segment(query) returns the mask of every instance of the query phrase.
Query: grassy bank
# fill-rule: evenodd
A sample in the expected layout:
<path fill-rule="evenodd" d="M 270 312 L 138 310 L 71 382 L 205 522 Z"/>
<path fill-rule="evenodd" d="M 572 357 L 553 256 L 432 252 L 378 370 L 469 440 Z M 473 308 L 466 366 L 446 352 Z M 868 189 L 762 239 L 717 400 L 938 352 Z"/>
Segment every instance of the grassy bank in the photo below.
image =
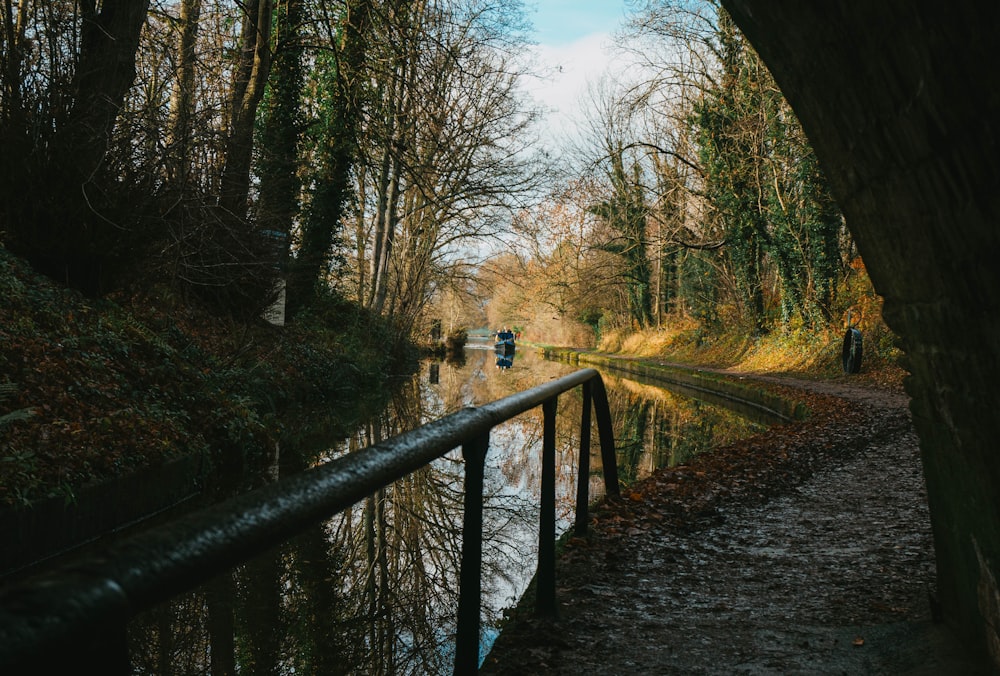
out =
<path fill-rule="evenodd" d="M 842 349 L 846 327 L 830 326 L 813 330 L 794 328 L 773 331 L 763 336 L 752 336 L 736 327 L 705 327 L 693 321 L 679 320 L 660 328 L 634 332 L 615 331 L 606 333 L 596 350 L 608 354 L 647 358 L 686 365 L 730 369 L 746 373 L 777 373 L 814 378 L 831 378 L 844 376 Z M 898 386 L 905 374 L 902 364 L 903 355 L 897 346 L 895 336 L 882 321 L 879 307 L 874 305 L 850 324 L 862 333 L 864 348 L 861 371 L 851 377 L 874 384 Z"/>
<path fill-rule="evenodd" d="M 365 395 L 378 396 L 388 372 L 406 369 L 380 348 L 390 342 L 386 327 L 349 304 L 330 300 L 293 325 L 279 328 L 262 321 L 245 323 L 209 315 L 189 299 L 180 299 L 161 289 L 94 301 L 54 284 L 0 247 L 0 402 L 0 509 L 24 507 L 47 497 L 60 496 L 70 502 L 78 488 L 188 454 L 200 454 L 214 461 L 224 456 L 247 460 L 266 455 L 286 430 L 283 423 L 307 409 L 364 405 Z"/>

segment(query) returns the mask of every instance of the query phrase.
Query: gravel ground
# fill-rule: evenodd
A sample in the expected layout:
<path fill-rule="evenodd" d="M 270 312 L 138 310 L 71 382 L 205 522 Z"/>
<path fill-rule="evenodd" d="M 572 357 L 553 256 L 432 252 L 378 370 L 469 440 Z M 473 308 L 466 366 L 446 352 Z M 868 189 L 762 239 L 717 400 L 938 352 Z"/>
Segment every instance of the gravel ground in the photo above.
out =
<path fill-rule="evenodd" d="M 707 453 L 688 466 L 663 470 L 595 513 L 589 537 L 569 540 L 557 565 L 559 614 L 555 620 L 537 619 L 530 611 L 518 610 L 485 661 L 483 674 L 986 674 L 935 616 L 935 574 L 926 498 L 915 436 L 902 389 L 868 387 L 846 378 L 819 382 L 767 377 L 769 385 L 806 400 L 813 412 L 809 421 L 777 427 L 744 443 Z"/>

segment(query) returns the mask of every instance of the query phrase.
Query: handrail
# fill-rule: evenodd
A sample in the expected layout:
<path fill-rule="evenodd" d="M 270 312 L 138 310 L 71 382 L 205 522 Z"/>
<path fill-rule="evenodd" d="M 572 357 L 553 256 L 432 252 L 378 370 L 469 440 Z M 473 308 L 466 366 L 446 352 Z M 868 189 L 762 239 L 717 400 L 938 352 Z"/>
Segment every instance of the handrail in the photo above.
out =
<path fill-rule="evenodd" d="M 112 545 L 104 555 L 89 558 L 35 578 L 3 593 L 0 599 L 0 673 L 48 673 L 57 669 L 66 673 L 90 666 L 105 674 L 130 673 L 126 630 L 129 619 L 175 596 L 188 591 L 342 511 L 380 489 L 461 446 L 466 463 L 463 537 L 455 665 L 456 675 L 478 672 L 482 543 L 482 504 L 484 464 L 492 428 L 541 404 L 543 411 L 543 466 L 536 607 L 539 614 L 555 614 L 555 518 L 554 499 L 555 417 L 558 396 L 582 384 L 584 397 L 575 528 L 579 534 L 586 531 L 588 503 L 591 401 L 596 412 L 607 496 L 618 496 L 618 479 L 610 412 L 603 382 L 597 370 L 585 369 L 479 407 L 466 408 L 393 438 L 239 496 Z"/>

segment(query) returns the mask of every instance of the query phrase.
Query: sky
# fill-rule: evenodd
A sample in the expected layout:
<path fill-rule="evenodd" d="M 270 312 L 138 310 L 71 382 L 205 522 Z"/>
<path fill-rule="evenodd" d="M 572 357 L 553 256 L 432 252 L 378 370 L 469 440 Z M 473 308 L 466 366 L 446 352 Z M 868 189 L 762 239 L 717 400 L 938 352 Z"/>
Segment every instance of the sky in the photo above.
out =
<path fill-rule="evenodd" d="M 607 34 L 620 23 L 624 15 L 625 7 L 623 0 L 534 0 L 534 6 L 528 4 L 529 14 L 536 29 L 536 38 L 540 44 L 550 47 L 567 46 L 589 36 Z"/>
<path fill-rule="evenodd" d="M 535 50 L 539 63 L 554 70 L 552 79 L 532 83 L 531 94 L 546 108 L 552 110 L 548 126 L 556 133 L 572 125 L 572 119 L 589 81 L 596 81 L 611 65 L 613 58 L 609 47 L 612 33 L 623 24 L 626 9 L 624 0 L 527 0 L 526 5 L 529 18 L 535 27 L 534 39 L 538 44 Z"/>

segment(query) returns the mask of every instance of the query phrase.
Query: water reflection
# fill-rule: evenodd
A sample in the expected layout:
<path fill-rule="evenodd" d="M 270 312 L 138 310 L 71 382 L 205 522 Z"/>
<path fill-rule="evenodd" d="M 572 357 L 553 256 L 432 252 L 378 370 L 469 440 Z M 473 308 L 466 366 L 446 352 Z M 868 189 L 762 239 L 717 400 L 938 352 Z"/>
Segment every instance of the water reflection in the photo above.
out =
<path fill-rule="evenodd" d="M 257 674 L 435 674 L 451 672 L 461 538 L 463 463 L 457 451 L 367 498 L 344 513 L 187 596 L 175 600 L 136 620 L 129 630 L 135 673 L 164 674 L 236 673 Z M 514 605 L 535 572 L 542 421 L 540 409 L 498 427 L 492 432 L 485 479 L 483 602 L 483 655 L 493 643 L 505 610 Z M 383 440 L 465 406 L 486 403 L 573 371 L 568 364 L 544 361 L 528 350 L 500 369 L 491 343 L 466 349 L 463 360 L 426 364 L 420 374 L 402 384 L 389 406 L 348 437 L 316 449 L 284 449 L 266 476 L 293 473 Z M 615 427 L 620 476 L 625 483 L 638 480 L 660 466 L 685 461 L 707 445 L 755 432 L 760 427 L 721 409 L 647 385 L 605 374 Z M 557 426 L 557 527 L 561 532 L 571 525 L 582 396 L 578 391 L 560 396 Z M 592 455 L 591 494 L 601 493 L 600 453 Z"/>
<path fill-rule="evenodd" d="M 706 448 L 735 441 L 765 429 L 765 424 L 743 417 L 729 409 L 684 396 L 660 386 L 645 384 L 603 372 L 603 377 L 607 386 L 614 425 L 620 480 L 628 485 L 649 475 L 656 469 L 684 463 Z"/>
<path fill-rule="evenodd" d="M 504 370 L 509 369 L 513 366 L 514 356 L 515 356 L 514 352 L 506 353 L 502 353 L 498 351 L 496 355 L 495 365 L 498 370 Z"/>

